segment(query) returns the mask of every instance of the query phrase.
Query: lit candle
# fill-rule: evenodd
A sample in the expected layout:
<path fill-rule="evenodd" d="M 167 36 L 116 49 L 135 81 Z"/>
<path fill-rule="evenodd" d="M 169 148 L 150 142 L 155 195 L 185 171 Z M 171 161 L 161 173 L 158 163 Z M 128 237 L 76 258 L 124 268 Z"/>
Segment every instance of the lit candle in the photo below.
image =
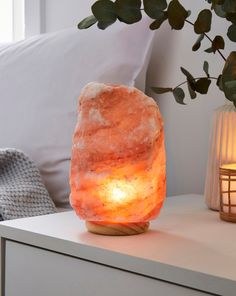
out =
<path fill-rule="evenodd" d="M 236 163 L 232 163 L 234 164 L 226 164 L 221 166 L 221 170 L 222 169 L 227 171 L 221 173 L 222 184 L 221 186 L 223 206 L 223 212 L 225 213 L 229 213 L 236 214 Z M 231 213 L 229 206 L 226 205 L 232 204 L 231 205 Z M 233 172 L 234 174 L 233 175 L 229 172 Z"/>

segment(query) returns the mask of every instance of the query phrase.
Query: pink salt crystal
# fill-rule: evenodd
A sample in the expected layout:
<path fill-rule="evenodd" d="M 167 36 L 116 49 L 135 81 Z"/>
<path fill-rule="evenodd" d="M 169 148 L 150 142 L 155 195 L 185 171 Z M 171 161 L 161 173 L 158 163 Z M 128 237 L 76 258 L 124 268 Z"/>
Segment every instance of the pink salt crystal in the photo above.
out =
<path fill-rule="evenodd" d="M 73 142 L 70 179 L 71 189 L 70 201 L 72 206 L 80 217 L 88 221 L 103 221 L 115 223 L 144 222 L 154 219 L 158 214 L 162 206 L 165 197 L 166 187 L 165 155 L 163 121 L 158 107 L 154 100 L 137 89 L 124 86 L 90 83 L 83 90 L 79 99 L 79 111 L 77 125 L 74 133 Z"/>

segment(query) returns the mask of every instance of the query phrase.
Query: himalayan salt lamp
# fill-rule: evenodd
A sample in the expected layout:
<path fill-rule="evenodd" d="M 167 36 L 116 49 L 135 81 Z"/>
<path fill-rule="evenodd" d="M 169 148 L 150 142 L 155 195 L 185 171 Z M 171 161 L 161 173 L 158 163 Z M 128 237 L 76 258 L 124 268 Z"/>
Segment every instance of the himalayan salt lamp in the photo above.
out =
<path fill-rule="evenodd" d="M 144 232 L 148 229 L 149 221 L 155 218 L 159 213 L 164 201 L 166 188 L 165 158 L 164 136 L 163 123 L 160 112 L 154 100 L 144 94 L 136 88 L 116 85 L 108 85 L 97 83 L 90 83 L 83 90 L 79 99 L 79 108 L 78 119 L 73 139 L 70 179 L 71 191 L 70 200 L 71 204 L 78 216 L 86 221 L 86 226 L 90 232 L 107 235 L 130 235 Z"/>

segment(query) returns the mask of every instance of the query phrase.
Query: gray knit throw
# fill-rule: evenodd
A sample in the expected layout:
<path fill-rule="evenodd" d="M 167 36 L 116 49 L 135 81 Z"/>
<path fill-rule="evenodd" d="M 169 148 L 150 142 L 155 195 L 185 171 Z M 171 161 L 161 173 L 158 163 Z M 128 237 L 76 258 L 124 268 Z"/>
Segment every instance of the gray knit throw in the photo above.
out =
<path fill-rule="evenodd" d="M 12 219 L 42 215 L 56 212 L 56 208 L 47 191 L 43 183 L 38 169 L 34 163 L 22 152 L 15 149 L 0 149 L 0 220 L 8 220 Z"/>

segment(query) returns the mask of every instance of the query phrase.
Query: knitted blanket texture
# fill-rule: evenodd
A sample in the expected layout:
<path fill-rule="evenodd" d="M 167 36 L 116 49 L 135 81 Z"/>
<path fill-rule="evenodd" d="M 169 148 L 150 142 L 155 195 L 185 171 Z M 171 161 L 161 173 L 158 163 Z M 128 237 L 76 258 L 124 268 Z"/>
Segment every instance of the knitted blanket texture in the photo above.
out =
<path fill-rule="evenodd" d="M 21 151 L 14 149 L 0 149 L 0 220 L 7 220 L 25 217 L 29 217 L 54 213 L 56 212 L 56 208 L 47 191 L 42 181 L 39 170 L 33 162 Z"/>

